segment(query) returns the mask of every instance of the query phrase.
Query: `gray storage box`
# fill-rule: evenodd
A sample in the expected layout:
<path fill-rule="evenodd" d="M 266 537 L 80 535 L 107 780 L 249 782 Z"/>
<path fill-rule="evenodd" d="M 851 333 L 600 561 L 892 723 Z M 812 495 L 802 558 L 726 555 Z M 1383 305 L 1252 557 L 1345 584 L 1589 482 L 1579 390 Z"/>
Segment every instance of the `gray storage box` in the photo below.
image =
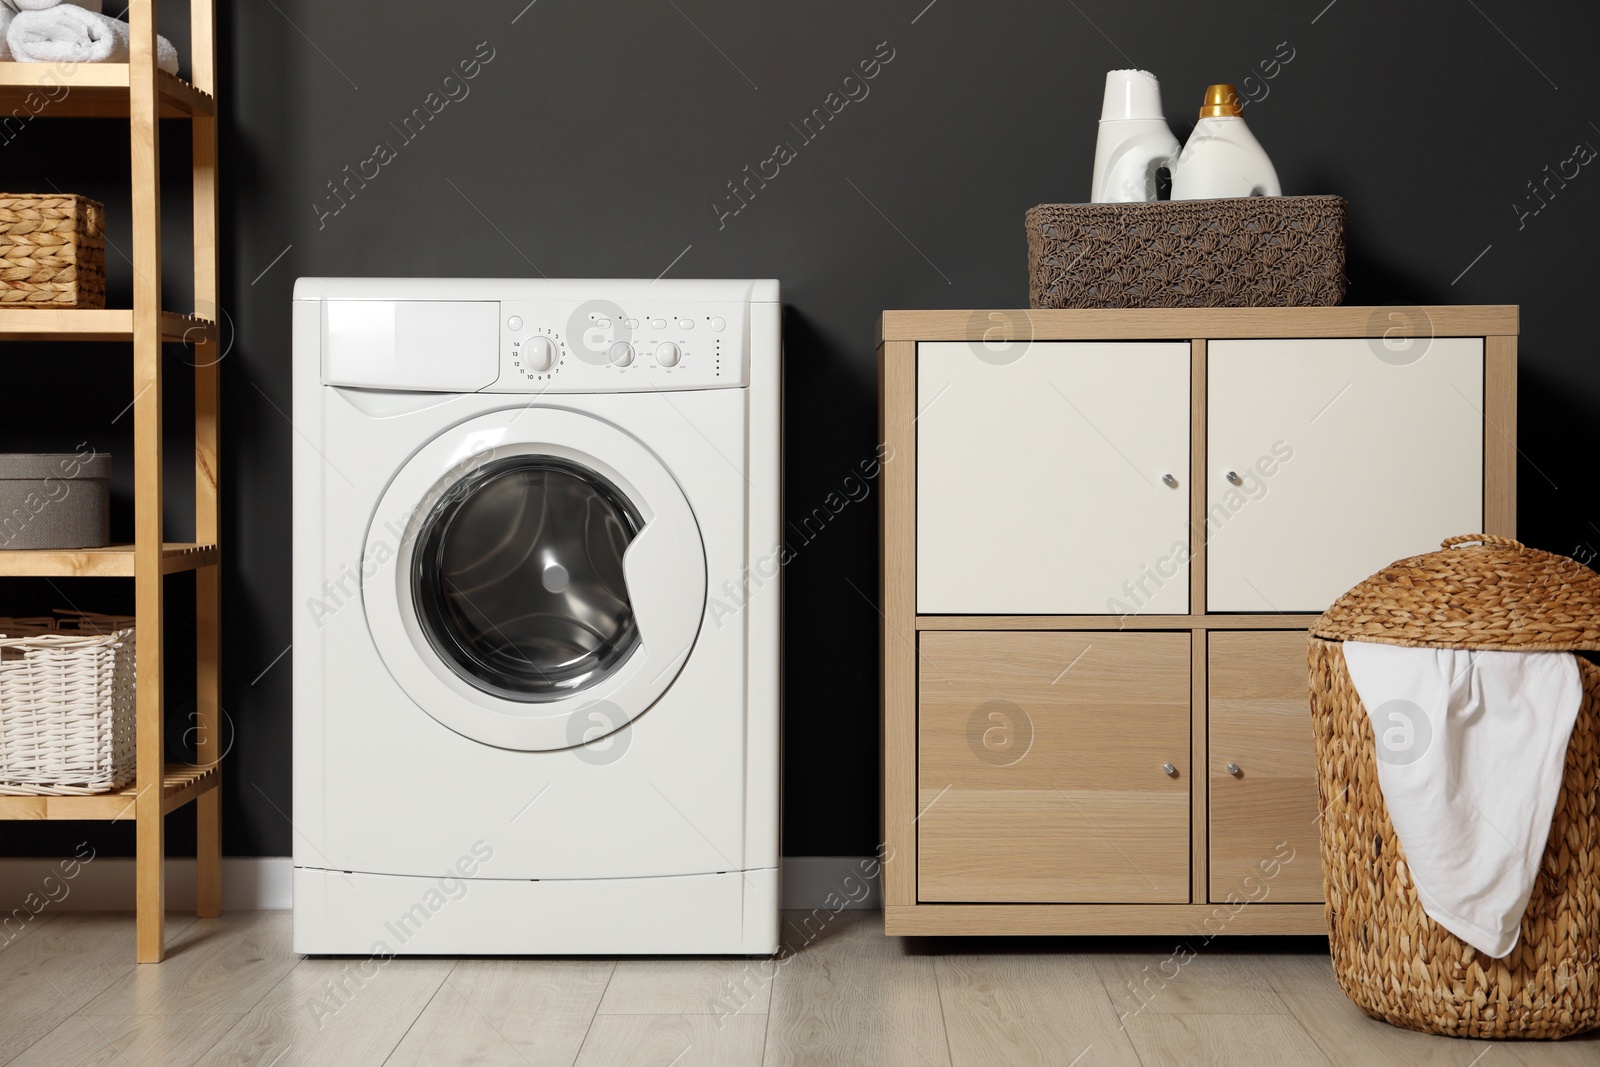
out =
<path fill-rule="evenodd" d="M 111 471 L 111 456 L 99 453 L 69 454 L 0 454 L 0 550 L 37 549 L 69 549 L 103 547 L 109 543 L 109 486 Z"/>

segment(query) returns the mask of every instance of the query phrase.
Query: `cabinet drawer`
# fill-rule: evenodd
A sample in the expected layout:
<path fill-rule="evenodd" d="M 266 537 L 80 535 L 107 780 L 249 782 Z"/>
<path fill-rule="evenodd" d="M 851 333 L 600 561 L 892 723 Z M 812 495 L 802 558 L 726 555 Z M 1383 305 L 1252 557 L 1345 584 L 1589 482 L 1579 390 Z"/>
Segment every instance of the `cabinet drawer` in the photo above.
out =
<path fill-rule="evenodd" d="M 1232 892 L 1243 898 L 1282 903 L 1323 901 L 1318 818 L 1320 807 L 1309 700 L 1306 633 L 1281 631 L 1211 633 L 1208 646 L 1210 839 L 1210 897 L 1221 902 Z M 1267 885 L 1265 896 L 1259 896 L 1258 883 Z"/>
<path fill-rule="evenodd" d="M 1187 614 L 1190 426 L 1190 349 L 1187 343 L 1101 342 L 1039 342 L 1019 347 L 1016 358 L 998 363 L 978 341 L 920 343 L 917 356 L 917 611 L 926 614 Z"/>
<path fill-rule="evenodd" d="M 1188 633 L 924 632 L 920 633 L 918 733 L 918 899 L 923 901 L 1180 903 L 1189 901 L 1190 639 Z"/>
<path fill-rule="evenodd" d="M 1484 375 L 1482 338 L 1436 338 L 1415 342 L 1415 351 L 1394 353 L 1380 339 L 1216 340 L 1207 345 L 1207 610 L 1214 612 L 1321 612 L 1352 585 L 1396 559 L 1436 549 L 1443 537 L 1480 530 L 1483 520 Z"/>

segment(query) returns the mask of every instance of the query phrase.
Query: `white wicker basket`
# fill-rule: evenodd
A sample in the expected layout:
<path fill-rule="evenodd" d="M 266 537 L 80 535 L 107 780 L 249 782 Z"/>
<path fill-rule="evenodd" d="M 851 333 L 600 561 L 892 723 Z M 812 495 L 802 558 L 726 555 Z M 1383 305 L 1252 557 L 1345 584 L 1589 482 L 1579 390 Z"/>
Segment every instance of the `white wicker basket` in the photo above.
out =
<path fill-rule="evenodd" d="M 0 619 L 0 795 L 79 795 L 110 792 L 127 786 L 135 778 L 135 649 L 133 619 L 124 617 L 66 614 L 60 619 Z"/>

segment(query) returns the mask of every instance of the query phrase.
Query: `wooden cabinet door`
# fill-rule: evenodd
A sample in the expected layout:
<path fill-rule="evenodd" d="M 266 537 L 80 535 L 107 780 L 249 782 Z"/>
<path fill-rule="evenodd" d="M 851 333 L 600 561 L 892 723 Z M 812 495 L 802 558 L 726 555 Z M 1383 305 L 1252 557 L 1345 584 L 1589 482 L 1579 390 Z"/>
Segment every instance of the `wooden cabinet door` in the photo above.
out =
<path fill-rule="evenodd" d="M 1190 900 L 1190 638 L 1187 633 L 921 632 L 919 660 L 919 756 L 918 899 L 922 901 L 1180 903 Z"/>
<path fill-rule="evenodd" d="M 1188 562 L 1190 418 L 1190 346 L 1172 342 L 1034 342 L 996 353 L 977 341 L 920 343 L 917 358 L 917 610 L 924 614 L 1187 614 Z"/>
<path fill-rule="evenodd" d="M 1297 631 L 1212 633 L 1208 647 L 1210 840 L 1210 894 L 1212 901 L 1224 901 L 1231 892 L 1245 899 L 1282 903 L 1319 902 L 1324 900 L 1319 839 L 1320 807 L 1309 700 L 1306 633 Z"/>
<path fill-rule="evenodd" d="M 1304 340 L 1214 340 L 1207 348 L 1207 607 L 1210 612 L 1322 612 L 1345 590 L 1396 559 L 1437 549 L 1443 537 L 1479 531 L 1483 523 L 1484 383 L 1482 338 L 1438 337 L 1413 341 L 1409 349 L 1391 348 L 1380 338 Z"/>

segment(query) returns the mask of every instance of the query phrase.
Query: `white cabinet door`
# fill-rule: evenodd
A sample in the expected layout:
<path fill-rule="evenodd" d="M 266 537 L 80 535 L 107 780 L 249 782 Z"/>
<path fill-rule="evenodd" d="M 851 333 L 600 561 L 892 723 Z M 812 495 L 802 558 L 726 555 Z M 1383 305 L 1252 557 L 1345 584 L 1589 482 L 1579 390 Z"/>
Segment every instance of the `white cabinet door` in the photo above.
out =
<path fill-rule="evenodd" d="M 1375 339 L 1210 341 L 1207 349 L 1207 610 L 1214 612 L 1322 612 L 1348 588 L 1396 559 L 1437 549 L 1446 536 L 1478 532 L 1482 524 L 1483 466 L 1483 344 L 1480 338 L 1434 338 L 1400 354 Z"/>
<path fill-rule="evenodd" d="M 1180 614 L 1188 612 L 1188 524 L 1190 432 L 1190 367 L 1188 343 L 1034 343 L 998 360 L 982 343 L 940 342 L 918 344 L 917 491 L 917 579 L 919 612 L 954 614 Z"/>

